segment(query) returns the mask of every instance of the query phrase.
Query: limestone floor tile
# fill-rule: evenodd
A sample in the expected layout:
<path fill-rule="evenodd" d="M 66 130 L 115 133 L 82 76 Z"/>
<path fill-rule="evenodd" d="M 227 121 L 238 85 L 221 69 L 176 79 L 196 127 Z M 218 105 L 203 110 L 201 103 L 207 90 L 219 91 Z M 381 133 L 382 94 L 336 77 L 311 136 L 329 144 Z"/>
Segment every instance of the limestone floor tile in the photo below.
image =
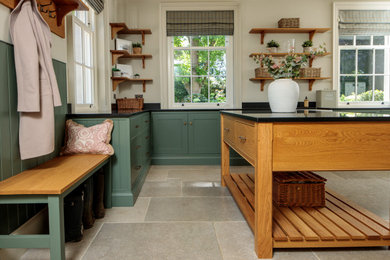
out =
<path fill-rule="evenodd" d="M 200 181 L 198 182 L 183 182 L 182 190 L 183 194 L 183 196 L 230 196 L 230 194 L 227 188 L 225 187 L 221 187 L 221 183 L 219 182 L 205 181 Z"/>
<path fill-rule="evenodd" d="M 152 198 L 149 207 L 145 220 L 148 221 L 243 221 L 244 219 L 241 213 L 235 203 L 232 197 L 174 197 L 170 198 Z"/>
<path fill-rule="evenodd" d="M 184 170 L 172 170 L 168 171 L 168 178 L 179 179 L 183 181 L 219 181 L 221 180 L 220 171 L 216 170 L 210 170 L 206 168 L 207 169 L 199 170 L 194 170 L 190 169 Z"/>
<path fill-rule="evenodd" d="M 381 248 L 353 248 L 331 249 L 315 249 L 314 254 L 321 260 L 368 260 L 366 259 L 373 260 L 381 260 L 390 259 L 390 251 L 385 247 Z"/>
<path fill-rule="evenodd" d="M 246 222 L 215 222 L 214 225 L 216 232 L 217 237 L 224 260 L 253 260 L 258 259 L 255 253 L 254 246 L 254 237 L 252 232 Z M 273 259 L 288 260 L 317 260 L 316 256 L 309 250 L 287 250 L 275 249 L 274 252 Z"/>
<path fill-rule="evenodd" d="M 103 223 L 99 222 L 95 222 L 94 226 L 88 230 L 84 230 L 83 240 L 79 242 L 69 242 L 65 244 L 65 255 L 67 260 L 77 260 L 82 259 L 82 257 L 85 253 L 103 224 Z M 24 255 L 22 256 L 21 260 L 50 260 L 50 249 L 28 249 Z"/>
<path fill-rule="evenodd" d="M 83 259 L 89 260 L 118 259 L 124 260 L 128 259 L 135 260 L 176 260 L 174 259 L 183 260 L 205 260 L 203 259 L 217 260 L 222 259 L 219 249 L 212 223 L 192 223 L 134 223 L 130 224 L 108 223 L 104 225 Z"/>
<path fill-rule="evenodd" d="M 153 181 L 166 181 L 168 176 L 168 169 L 161 169 L 154 167 L 156 166 L 151 166 L 147 174 L 146 180 L 145 180 L 146 182 Z"/>
<path fill-rule="evenodd" d="M 105 223 L 110 222 L 125 223 L 140 222 L 144 221 L 148 207 L 150 202 L 150 198 L 145 198 L 139 197 L 136 202 L 134 206 L 135 207 L 114 207 L 110 209 L 106 209 L 106 213 L 104 218 L 97 220 L 97 221 Z"/>
<path fill-rule="evenodd" d="M 162 197 L 181 196 L 182 194 L 182 184 L 180 180 L 174 179 L 169 179 L 169 180 L 162 182 L 145 182 L 142 188 L 139 196 L 142 197 Z"/>

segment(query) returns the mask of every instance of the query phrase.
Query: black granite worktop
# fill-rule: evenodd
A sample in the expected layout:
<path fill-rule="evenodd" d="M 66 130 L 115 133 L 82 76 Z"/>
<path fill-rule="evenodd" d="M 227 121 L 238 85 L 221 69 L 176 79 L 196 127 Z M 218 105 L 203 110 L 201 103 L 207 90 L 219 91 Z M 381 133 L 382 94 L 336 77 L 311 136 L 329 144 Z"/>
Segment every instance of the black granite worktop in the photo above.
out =
<path fill-rule="evenodd" d="M 244 110 L 222 111 L 223 114 L 235 116 L 253 121 L 260 122 L 317 122 L 350 121 L 390 121 L 390 114 L 374 113 L 366 113 L 346 111 L 336 111 L 316 109 L 309 109 L 307 110 L 299 109 L 294 113 L 273 113 L 268 110 Z"/>

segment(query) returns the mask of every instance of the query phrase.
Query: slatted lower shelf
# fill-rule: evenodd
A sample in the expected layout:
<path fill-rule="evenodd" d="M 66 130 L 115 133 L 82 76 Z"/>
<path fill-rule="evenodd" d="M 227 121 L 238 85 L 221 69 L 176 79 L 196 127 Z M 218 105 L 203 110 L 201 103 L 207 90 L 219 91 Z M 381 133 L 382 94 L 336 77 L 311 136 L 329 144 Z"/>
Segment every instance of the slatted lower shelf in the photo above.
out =
<path fill-rule="evenodd" d="M 329 247 L 361 247 L 384 246 L 390 246 L 390 228 L 389 223 L 376 215 L 328 189 L 326 191 L 326 207 L 273 207 L 273 248 Z M 234 198 L 253 231 L 255 214 L 254 209 L 254 178 L 253 174 L 233 174 L 223 177 Z"/>

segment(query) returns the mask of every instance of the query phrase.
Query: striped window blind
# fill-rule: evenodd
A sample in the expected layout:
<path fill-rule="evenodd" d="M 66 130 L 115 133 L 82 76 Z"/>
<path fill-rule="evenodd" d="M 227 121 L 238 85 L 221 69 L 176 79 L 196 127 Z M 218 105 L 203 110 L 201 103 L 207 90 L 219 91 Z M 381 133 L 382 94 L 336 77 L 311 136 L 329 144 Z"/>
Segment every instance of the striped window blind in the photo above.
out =
<path fill-rule="evenodd" d="M 339 31 L 340 35 L 390 35 L 390 10 L 339 10 Z"/>
<path fill-rule="evenodd" d="M 91 6 L 93 10 L 94 9 L 97 14 L 101 13 L 103 11 L 104 7 L 104 0 L 86 0 L 90 6 Z"/>

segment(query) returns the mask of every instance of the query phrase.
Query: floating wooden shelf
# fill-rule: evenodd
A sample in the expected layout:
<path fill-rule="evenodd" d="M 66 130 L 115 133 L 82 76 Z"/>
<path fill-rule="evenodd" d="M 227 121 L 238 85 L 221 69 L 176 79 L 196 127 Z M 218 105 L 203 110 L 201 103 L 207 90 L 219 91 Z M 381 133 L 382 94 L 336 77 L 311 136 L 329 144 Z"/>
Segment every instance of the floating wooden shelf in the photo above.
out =
<path fill-rule="evenodd" d="M 287 55 L 289 55 L 289 53 L 252 53 L 248 56 L 250 57 L 261 56 L 261 55 L 270 56 L 279 57 L 283 57 Z M 326 56 L 332 54 L 328 52 L 325 53 L 317 55 L 317 57 Z M 312 67 L 312 65 L 314 58 L 310 58 L 309 61 L 309 67 Z M 310 53 L 293 53 L 296 55 L 310 55 Z"/>
<path fill-rule="evenodd" d="M 264 40 L 265 34 L 272 33 L 308 33 L 309 35 L 309 39 L 312 40 L 315 33 L 322 33 L 326 32 L 330 30 L 330 28 L 252 28 L 249 33 L 254 34 L 261 34 L 260 40 L 261 44 L 264 44 Z"/>
<path fill-rule="evenodd" d="M 367 247 L 390 246 L 390 230 L 389 223 L 378 216 L 348 200 L 332 191 L 328 189 L 326 191 L 326 207 L 273 207 L 273 224 L 272 231 L 274 248 L 303 248 L 326 247 Z M 242 212 L 247 220 L 249 225 L 254 233 L 255 204 L 254 206 L 254 174 L 232 174 L 224 177 L 225 182 Z"/>
<path fill-rule="evenodd" d="M 65 39 L 65 28 L 63 22 L 63 18 L 70 12 L 75 10 L 80 11 L 89 11 L 88 7 L 80 0 L 53 0 L 44 2 L 44 0 L 37 0 L 38 8 L 42 16 L 49 26 L 52 32 Z M 15 8 L 19 2 L 19 0 L 0 0 L 0 3 L 6 6 L 11 9 Z M 51 17 L 49 11 L 55 11 Z M 39 8 L 41 4 L 44 5 L 41 10 Z"/>
<path fill-rule="evenodd" d="M 138 59 L 142 59 L 143 68 L 145 68 L 145 59 L 148 58 L 152 58 L 152 55 L 148 54 L 131 54 L 126 50 L 111 50 L 112 58 L 112 65 L 116 64 L 118 59 L 121 58 L 127 58 Z"/>
<path fill-rule="evenodd" d="M 147 91 L 146 90 L 146 82 L 151 82 L 154 80 L 150 79 L 136 79 L 124 77 L 111 77 L 111 78 L 113 82 L 113 91 L 115 91 L 120 83 L 128 81 L 128 82 L 139 83 L 141 82 L 143 85 L 143 92 Z"/>
<path fill-rule="evenodd" d="M 309 91 L 312 91 L 312 87 L 315 81 L 317 80 L 321 80 L 330 79 L 330 77 L 315 77 L 309 78 L 309 77 L 307 78 L 295 78 L 295 80 L 308 80 L 309 82 Z M 268 80 L 274 80 L 274 79 L 270 77 L 265 77 L 267 78 L 250 78 L 251 81 L 260 81 L 261 92 L 262 91 L 264 90 L 265 81 Z"/>
<path fill-rule="evenodd" d="M 146 44 L 145 43 L 145 34 L 152 34 L 151 30 L 149 29 L 129 29 L 125 23 L 110 23 L 111 29 L 111 38 L 114 39 L 117 34 L 138 34 L 142 35 L 142 45 Z"/>

